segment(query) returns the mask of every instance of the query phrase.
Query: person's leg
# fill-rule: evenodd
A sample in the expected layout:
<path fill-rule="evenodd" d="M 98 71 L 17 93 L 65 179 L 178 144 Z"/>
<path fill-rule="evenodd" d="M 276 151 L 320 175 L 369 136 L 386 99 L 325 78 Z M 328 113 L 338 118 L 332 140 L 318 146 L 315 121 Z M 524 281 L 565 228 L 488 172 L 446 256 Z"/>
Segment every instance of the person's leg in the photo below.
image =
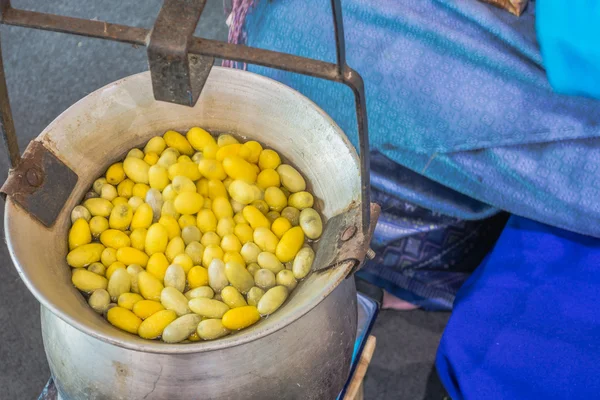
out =
<path fill-rule="evenodd" d="M 420 306 L 401 299 L 388 292 L 384 290 L 383 293 L 382 309 L 392 309 L 400 311 L 407 311 L 414 310 L 420 308 Z"/>
<path fill-rule="evenodd" d="M 403 311 L 413 310 L 421 307 L 405 300 L 399 298 L 361 278 L 355 275 L 355 279 L 357 290 L 367 296 L 375 300 L 380 304 L 382 309 L 393 309 Z"/>
<path fill-rule="evenodd" d="M 597 397 L 600 390 L 600 345 L 597 339 L 600 335 L 600 239 L 576 234 L 519 217 L 511 217 L 491 254 L 464 285 L 458 293 L 452 315 L 440 343 L 436 364 L 441 380 L 453 399 L 588 399 Z"/>

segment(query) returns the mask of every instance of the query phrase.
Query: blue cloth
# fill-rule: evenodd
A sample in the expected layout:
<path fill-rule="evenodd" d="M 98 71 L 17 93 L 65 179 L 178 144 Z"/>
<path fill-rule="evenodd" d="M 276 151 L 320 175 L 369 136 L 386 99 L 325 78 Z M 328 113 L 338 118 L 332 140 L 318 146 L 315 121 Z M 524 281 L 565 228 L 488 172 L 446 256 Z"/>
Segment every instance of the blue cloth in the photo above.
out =
<path fill-rule="evenodd" d="M 537 2 L 537 14 L 536 23 L 539 40 L 548 77 L 554 89 L 562 93 L 600 98 L 600 2 L 596 0 L 545 0 Z"/>
<path fill-rule="evenodd" d="M 500 209 L 571 230 L 600 237 L 600 120 L 600 102 L 586 98 L 562 96 L 553 91 L 547 79 L 535 32 L 535 7 L 528 7 L 521 18 L 479 1 L 449 0 L 343 0 L 348 62 L 365 80 L 372 147 L 400 165 L 487 205 L 479 208 L 464 207 L 461 198 L 437 198 L 429 192 L 401 191 L 411 203 L 459 219 L 481 219 L 493 215 Z M 306 56 L 333 62 L 335 58 L 332 19 L 328 2 L 313 0 L 259 0 L 247 21 L 248 45 Z M 249 66 L 249 70 L 271 77 L 299 90 L 324 108 L 356 144 L 356 125 L 352 93 L 340 84 L 263 67 Z"/>
<path fill-rule="evenodd" d="M 459 291 L 454 305 L 454 309 L 439 346 L 436 365 L 440 378 L 454 400 L 471 399 L 596 399 L 600 392 L 600 310 L 600 240 L 566 231 L 519 217 L 511 217 L 493 251 Z"/>
<path fill-rule="evenodd" d="M 382 207 L 371 245 L 377 256 L 372 260 L 368 260 L 357 274 L 362 278 L 386 290 L 397 297 L 428 310 L 451 310 L 457 291 L 490 250 L 498 237 L 506 221 L 506 215 L 502 213 L 486 219 L 474 221 L 461 220 L 417 206 L 402 199 L 418 192 L 430 192 L 438 198 L 452 198 L 464 196 L 425 178 L 393 162 L 378 152 L 372 152 L 371 159 L 372 200 Z M 461 202 L 467 211 L 476 212 L 482 204 L 467 198 Z M 412 187 L 411 191 L 404 193 L 406 187 Z"/>

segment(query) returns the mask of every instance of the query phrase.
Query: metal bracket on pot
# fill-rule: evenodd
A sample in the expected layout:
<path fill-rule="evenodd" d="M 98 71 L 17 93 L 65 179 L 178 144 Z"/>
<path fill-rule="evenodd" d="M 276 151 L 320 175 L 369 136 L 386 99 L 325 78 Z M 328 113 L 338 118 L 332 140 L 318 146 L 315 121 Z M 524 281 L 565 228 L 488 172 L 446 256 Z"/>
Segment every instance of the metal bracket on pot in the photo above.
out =
<path fill-rule="evenodd" d="M 359 74 L 347 65 L 346 59 L 341 0 L 330 0 L 336 44 L 336 64 L 268 50 L 194 37 L 193 33 L 202 13 L 206 0 L 165 0 L 157 19 L 153 30 L 104 22 L 17 9 L 12 7 L 9 0 L 0 0 L 0 24 L 54 31 L 127 43 L 139 46 L 147 46 L 148 57 L 155 99 L 190 106 L 195 104 L 207 78 L 215 57 L 250 64 L 254 64 L 288 71 L 341 83 L 350 88 L 354 96 L 357 119 L 361 173 L 361 200 L 356 206 L 358 214 L 352 218 L 359 218 L 361 223 L 352 225 L 362 233 L 362 251 L 367 252 L 368 244 L 378 213 L 372 210 L 370 200 L 369 147 L 366 100 L 363 80 Z M 21 171 L 19 151 L 13 125 L 0 51 L 0 132 L 7 146 L 12 167 L 11 174 Z M 46 224 L 55 222 L 48 219 L 57 212 L 41 216 L 39 209 L 30 207 L 36 202 L 27 199 L 34 194 L 24 189 L 13 186 L 13 193 L 22 193 L 21 204 L 27 212 Z M 348 243 L 343 248 L 340 256 L 323 256 L 326 266 L 338 265 L 347 250 L 346 259 L 362 262 L 364 254 L 357 252 Z M 48 180 L 59 184 L 67 183 L 59 176 L 51 177 L 58 169 L 45 171 Z M 329 223 L 341 229 L 347 228 L 344 224 L 337 225 L 332 217 Z M 63 205 L 56 197 L 51 200 L 61 209 Z M 61 191 L 68 193 L 72 189 L 66 184 Z M 350 243 L 359 243 L 357 235 Z M 14 185 L 24 181 L 14 178 Z"/>
<path fill-rule="evenodd" d="M 204 7 L 207 0 L 165 0 L 164 4 L 159 13 L 149 37 L 147 48 L 148 59 L 154 94 L 156 100 L 191 106 L 195 104 L 207 79 L 214 61 L 214 57 L 191 54 L 188 51 L 191 39 Z"/>
<path fill-rule="evenodd" d="M 323 233 L 318 243 L 318 249 L 315 260 L 313 264 L 313 271 L 317 272 L 343 266 L 348 269 L 348 276 L 357 270 L 361 265 L 365 259 L 369 250 L 369 246 L 380 211 L 380 206 L 372 202 L 370 206 L 371 222 L 367 230 L 362 230 L 361 208 L 361 204 L 356 204 L 345 212 L 334 217 L 328 220 Z"/>
<path fill-rule="evenodd" d="M 69 197 L 77 182 L 78 176 L 42 144 L 38 141 L 32 141 L 27 148 L 17 166 L 11 170 L 8 178 L 0 190 L 4 194 L 10 196 L 17 203 L 43 224 L 48 227 L 52 226 Z"/>

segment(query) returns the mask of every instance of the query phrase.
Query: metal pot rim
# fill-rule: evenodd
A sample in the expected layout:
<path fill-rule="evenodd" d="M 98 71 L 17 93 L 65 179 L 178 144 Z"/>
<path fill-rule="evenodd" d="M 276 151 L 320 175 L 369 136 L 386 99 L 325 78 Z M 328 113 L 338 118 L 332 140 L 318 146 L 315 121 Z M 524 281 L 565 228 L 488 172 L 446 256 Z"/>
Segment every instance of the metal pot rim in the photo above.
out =
<path fill-rule="evenodd" d="M 266 325 L 262 330 L 258 327 L 256 331 L 236 333 L 230 336 L 213 341 L 179 344 L 168 344 L 158 341 L 152 341 L 148 340 L 146 344 L 137 343 L 98 332 L 64 313 L 37 290 L 31 282 L 13 250 L 13 238 L 9 229 L 12 213 L 26 213 L 11 198 L 7 196 L 5 207 L 5 215 L 4 226 L 7 246 L 14 265 L 17 271 L 29 290 L 41 304 L 62 320 L 82 332 L 102 341 L 121 347 L 136 351 L 166 354 L 189 354 L 207 352 L 241 345 L 269 335 L 287 326 L 300 318 L 313 309 L 343 281 L 351 270 L 353 266 L 343 264 L 319 273 L 330 275 L 328 282 L 322 289 L 320 294 L 313 297 L 302 306 L 297 312 L 289 313 L 277 323 Z M 267 85 L 275 85 L 286 91 L 291 91 L 302 102 L 308 107 L 319 114 L 339 135 L 345 141 L 358 165 L 358 157 L 354 148 L 347 137 L 331 117 L 310 99 L 286 85 L 266 77 L 242 70 L 219 67 L 212 67 L 217 73 L 232 74 L 247 74 L 249 78 Z M 51 126 L 59 123 L 78 104 L 86 101 L 97 93 L 123 84 L 129 80 L 133 80 L 145 75 L 149 75 L 149 72 L 142 72 L 121 79 L 108 84 L 87 95 L 72 105 L 62 113 L 45 128 L 35 141 L 44 136 Z"/>

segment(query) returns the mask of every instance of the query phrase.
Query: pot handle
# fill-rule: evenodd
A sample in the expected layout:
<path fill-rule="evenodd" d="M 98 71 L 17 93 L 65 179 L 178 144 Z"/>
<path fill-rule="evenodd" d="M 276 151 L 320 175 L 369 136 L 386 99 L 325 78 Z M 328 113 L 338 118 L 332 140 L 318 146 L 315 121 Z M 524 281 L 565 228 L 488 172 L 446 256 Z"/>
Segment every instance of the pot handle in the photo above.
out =
<path fill-rule="evenodd" d="M 357 118 L 359 146 L 361 189 L 360 216 L 356 215 L 353 219 L 351 210 L 345 212 L 344 218 L 339 218 L 346 221 L 335 233 L 337 253 L 334 257 L 334 261 L 325 264 L 324 269 L 338 266 L 347 269 L 346 277 L 352 276 L 362 265 L 367 257 L 371 259 L 376 255 L 370 247 L 371 240 L 380 211 L 379 205 L 370 202 L 370 152 L 365 89 L 362 77 L 347 64 L 345 50 L 345 42 L 343 22 L 341 0 L 331 0 L 336 47 L 336 78 L 332 79 L 324 76 L 318 76 L 325 79 L 336 80 L 346 85 L 352 90 L 355 100 L 355 110 Z"/>
<path fill-rule="evenodd" d="M 10 104 L 9 100 L 4 68 L 1 53 L 1 45 L 0 48 L 0 130 L 4 144 L 7 150 L 11 167 L 15 169 L 21 158 L 14 126 Z"/>

